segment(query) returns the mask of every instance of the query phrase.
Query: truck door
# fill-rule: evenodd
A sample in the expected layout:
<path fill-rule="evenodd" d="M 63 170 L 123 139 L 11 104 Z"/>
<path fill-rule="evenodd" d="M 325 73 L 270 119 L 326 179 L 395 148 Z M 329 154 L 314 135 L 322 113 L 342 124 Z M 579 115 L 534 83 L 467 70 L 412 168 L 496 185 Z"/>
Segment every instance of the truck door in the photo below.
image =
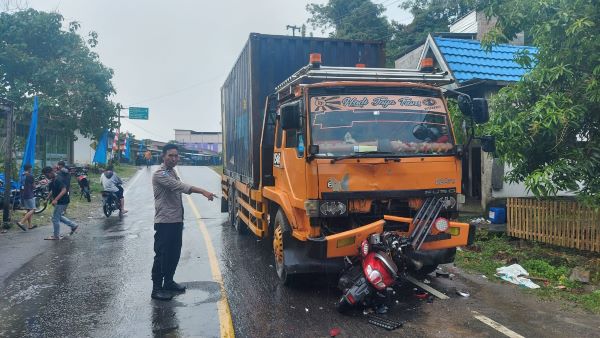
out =
<path fill-rule="evenodd" d="M 293 207 L 302 209 L 306 198 L 306 182 L 305 178 L 306 168 L 305 153 L 304 149 L 305 142 L 302 130 L 304 126 L 297 130 L 282 130 L 278 120 L 273 162 L 275 181 L 276 187 L 287 193 L 291 201 Z"/>

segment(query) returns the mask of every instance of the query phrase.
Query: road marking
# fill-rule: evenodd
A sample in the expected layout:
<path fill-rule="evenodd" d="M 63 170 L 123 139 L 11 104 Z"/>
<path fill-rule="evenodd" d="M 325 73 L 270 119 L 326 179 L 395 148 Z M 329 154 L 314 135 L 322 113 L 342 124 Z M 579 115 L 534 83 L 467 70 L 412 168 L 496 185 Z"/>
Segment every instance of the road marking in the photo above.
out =
<path fill-rule="evenodd" d="M 235 337 L 230 310 L 222 277 L 218 263 L 217 256 L 205 223 L 201 220 L 202 218 L 200 213 L 193 201 L 190 195 L 186 195 L 187 200 L 196 218 L 196 221 L 203 236 L 207 250 L 213 279 L 220 285 L 221 294 L 221 298 L 218 304 L 218 310 L 219 316 L 221 337 Z M 180 174 L 176 169 L 178 175 Z"/>
<path fill-rule="evenodd" d="M 138 170 L 133 178 L 127 182 L 127 187 L 129 188 L 138 180 L 141 175 L 141 170 Z M 124 195 L 127 196 L 130 189 L 128 189 Z"/>
<path fill-rule="evenodd" d="M 480 314 L 476 311 L 472 311 L 473 314 L 475 318 L 479 320 L 485 324 L 493 328 L 499 332 L 509 337 L 514 338 L 525 338 L 525 337 L 509 329 L 495 321 L 485 316 Z"/>

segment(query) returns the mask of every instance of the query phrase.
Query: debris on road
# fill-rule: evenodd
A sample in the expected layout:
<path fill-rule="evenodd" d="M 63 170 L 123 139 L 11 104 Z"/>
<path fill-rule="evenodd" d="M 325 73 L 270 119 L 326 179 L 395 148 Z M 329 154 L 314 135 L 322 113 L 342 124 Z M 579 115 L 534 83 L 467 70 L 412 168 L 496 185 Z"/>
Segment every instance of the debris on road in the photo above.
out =
<path fill-rule="evenodd" d="M 428 299 L 429 294 L 425 292 L 421 291 L 417 291 L 415 294 L 415 298 L 422 300 L 426 299 L 427 297 Z"/>
<path fill-rule="evenodd" d="M 470 297 L 470 293 L 469 293 L 465 291 L 458 290 L 457 289 L 456 294 L 461 296 L 465 298 L 466 298 Z"/>
<path fill-rule="evenodd" d="M 335 337 L 341 333 L 341 329 L 336 327 L 337 328 L 334 328 L 330 329 L 329 333 L 330 337 Z"/>
<path fill-rule="evenodd" d="M 430 286 L 420 282 L 414 278 L 410 276 L 406 276 L 405 279 L 413 284 L 418 287 L 426 291 L 440 299 L 449 299 L 449 297 L 433 288 Z"/>
<path fill-rule="evenodd" d="M 518 285 L 529 288 L 534 289 L 540 288 L 540 286 L 536 284 L 528 278 L 529 274 L 523 267 L 518 264 L 513 264 L 513 265 L 501 267 L 496 270 L 497 271 L 496 275 L 500 278 L 513 284 Z"/>
<path fill-rule="evenodd" d="M 392 331 L 403 326 L 402 322 L 392 320 L 374 315 L 370 315 L 369 318 L 368 322 L 373 325 L 376 326 L 383 328 L 389 331 Z"/>
<path fill-rule="evenodd" d="M 448 277 L 450 277 L 450 273 L 446 272 L 447 271 L 437 270 L 436 273 L 436 277 L 450 278 Z"/>

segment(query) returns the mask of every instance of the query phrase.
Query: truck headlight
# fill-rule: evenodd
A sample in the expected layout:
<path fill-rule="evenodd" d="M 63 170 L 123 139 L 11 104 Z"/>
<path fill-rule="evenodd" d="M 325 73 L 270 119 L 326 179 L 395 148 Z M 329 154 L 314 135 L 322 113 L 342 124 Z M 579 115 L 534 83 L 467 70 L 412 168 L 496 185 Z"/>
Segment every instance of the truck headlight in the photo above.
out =
<path fill-rule="evenodd" d="M 334 217 L 343 216 L 347 214 L 347 206 L 345 202 L 339 201 L 321 201 L 319 206 L 319 210 L 321 215 L 327 217 Z"/>

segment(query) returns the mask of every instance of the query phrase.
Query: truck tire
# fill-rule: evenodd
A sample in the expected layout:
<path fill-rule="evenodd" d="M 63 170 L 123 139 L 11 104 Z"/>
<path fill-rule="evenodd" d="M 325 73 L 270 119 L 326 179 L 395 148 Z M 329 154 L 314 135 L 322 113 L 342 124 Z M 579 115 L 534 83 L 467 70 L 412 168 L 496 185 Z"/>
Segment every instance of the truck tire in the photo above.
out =
<path fill-rule="evenodd" d="M 285 234 L 289 234 L 291 231 L 291 227 L 283 211 L 279 209 L 275 218 L 273 238 L 273 247 L 275 266 L 277 274 L 282 284 L 288 286 L 293 284 L 296 276 L 289 273 L 285 263 L 284 252 L 285 243 L 284 242 Z"/>
<path fill-rule="evenodd" d="M 236 230 L 239 234 L 244 234 L 246 229 L 245 223 L 239 218 L 237 214 L 238 210 L 238 204 L 236 198 L 236 191 L 232 188 L 230 192 L 228 204 L 229 216 L 230 223 Z"/>

